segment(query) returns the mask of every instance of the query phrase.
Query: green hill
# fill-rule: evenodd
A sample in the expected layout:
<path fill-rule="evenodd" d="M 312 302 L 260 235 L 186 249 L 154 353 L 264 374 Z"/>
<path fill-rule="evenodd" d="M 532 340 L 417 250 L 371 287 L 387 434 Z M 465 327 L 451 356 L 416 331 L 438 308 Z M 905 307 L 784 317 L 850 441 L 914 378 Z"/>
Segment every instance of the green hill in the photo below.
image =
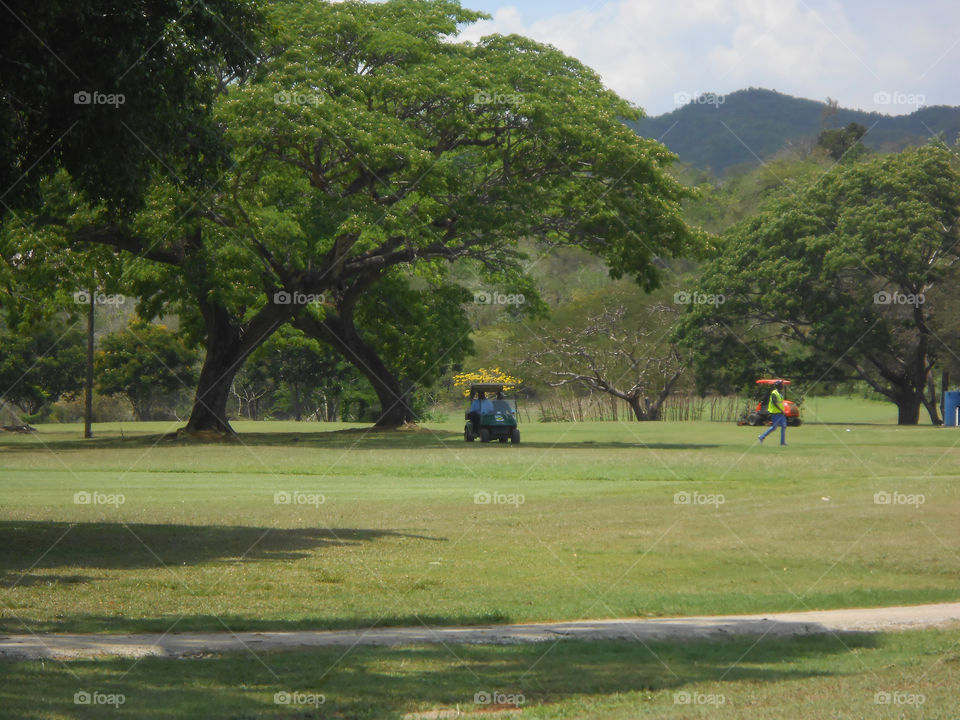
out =
<path fill-rule="evenodd" d="M 908 115 L 894 116 L 840 108 L 825 120 L 826 103 L 789 96 L 770 90 L 753 88 L 718 97 L 717 102 L 707 102 L 708 96 L 660 116 L 644 118 L 630 125 L 642 136 L 658 139 L 679 155 L 681 161 L 720 175 L 735 165 L 755 164 L 791 144 L 809 144 L 824 127 L 842 127 L 852 122 L 860 123 L 870 130 L 862 142 L 871 149 L 887 152 L 897 151 L 907 146 L 925 143 L 932 135 L 942 132 L 948 142 L 954 143 L 960 133 L 960 108 L 940 106 L 922 108 Z"/>

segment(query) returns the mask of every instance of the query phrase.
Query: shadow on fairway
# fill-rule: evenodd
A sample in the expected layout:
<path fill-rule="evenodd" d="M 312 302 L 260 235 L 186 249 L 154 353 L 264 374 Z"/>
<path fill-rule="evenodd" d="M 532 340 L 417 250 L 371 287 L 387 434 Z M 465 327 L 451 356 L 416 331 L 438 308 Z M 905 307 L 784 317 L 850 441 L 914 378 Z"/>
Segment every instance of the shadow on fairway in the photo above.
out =
<path fill-rule="evenodd" d="M 71 661 L 64 663 L 0 663 L 0 703 L 17 717 L 69 716 L 77 710 L 72 698 L 80 687 L 125 695 L 123 710 L 145 720 L 222 717 L 293 718 L 354 718 L 453 717 L 459 711 L 494 711 L 495 694 L 514 697 L 524 709 L 573 702 L 564 716 L 581 717 L 600 699 L 638 692 L 637 698 L 621 698 L 620 702 L 642 702 L 645 714 L 656 709 L 676 718 L 690 701 L 691 690 L 703 693 L 702 683 L 714 683 L 707 692 L 723 696 L 724 706 L 746 706 L 759 685 L 821 677 L 842 677 L 845 673 L 832 657 L 882 647 L 883 638 L 866 634 L 778 639 L 733 638 L 723 642 L 708 641 L 664 643 L 566 641 L 533 645 L 485 646 L 458 645 L 391 648 L 334 648 L 282 653 L 257 652 L 181 660 L 151 658 Z M 284 694 L 301 693 L 301 704 L 284 703 Z M 316 704 L 304 704 L 312 693 Z"/>
<path fill-rule="evenodd" d="M 0 437 L 0 452 L 5 453 L 44 450 L 93 450 L 166 448 L 175 447 L 191 448 L 224 446 L 350 448 L 354 446 L 365 449 L 421 449 L 425 447 L 443 447 L 445 442 L 458 439 L 463 443 L 463 433 L 423 428 L 415 430 L 380 430 L 372 427 L 366 428 L 305 432 L 262 432 L 240 433 L 234 436 L 207 435 L 199 437 L 179 436 L 175 433 L 163 434 L 137 434 L 101 436 L 85 440 L 76 436 L 68 438 L 45 436 L 41 434 L 11 438 Z"/>
<path fill-rule="evenodd" d="M 91 577 L 80 575 L 71 575 L 49 574 L 40 575 L 28 573 L 23 574 L 15 571 L 0 576 L 0 588 L 11 589 L 17 587 L 28 587 L 48 585 L 71 584 L 84 583 L 90 581 Z M 4 572 L 1 567 L 0 572 Z"/>
<path fill-rule="evenodd" d="M 361 631 L 373 628 L 408 628 L 503 625 L 511 622 L 511 618 L 499 610 L 482 613 L 455 613 L 443 615 L 419 614 L 390 614 L 374 616 L 314 616 L 291 620 L 273 618 L 263 619 L 252 616 L 196 614 L 130 618 L 114 615 L 72 614 L 51 619 L 22 621 L 14 617 L 0 617 L 0 634 L 58 633 L 85 634 L 192 633 L 331 631 Z"/>
<path fill-rule="evenodd" d="M 0 585 L 10 587 L 25 570 L 68 568 L 130 569 L 193 565 L 216 561 L 252 562 L 266 560 L 294 560 L 306 557 L 317 548 L 354 545 L 394 537 L 443 542 L 446 538 L 404 533 L 390 530 L 346 528 L 270 528 L 260 527 L 122 523 L 74 523 L 7 520 L 0 523 Z M 69 575 L 65 582 L 84 581 L 83 576 Z M 34 584 L 40 580 L 30 575 Z"/>
<path fill-rule="evenodd" d="M 252 447 L 288 447 L 372 450 L 400 450 L 490 448 L 496 447 L 513 448 L 513 444 L 465 442 L 462 433 L 442 430 L 375 430 L 371 428 L 318 432 L 290 433 L 245 433 L 232 437 L 213 439 L 191 439 L 169 435 L 141 435 L 95 438 L 90 440 L 35 438 L 31 441 L 22 439 L 15 443 L 0 443 L 0 453 L 35 452 L 40 449 L 57 451 L 167 448 L 173 447 L 194 448 L 223 446 Z M 683 442 L 603 441 L 569 439 L 558 441 L 522 441 L 518 448 L 577 450 L 616 449 L 692 450 L 719 448 L 720 444 Z"/>

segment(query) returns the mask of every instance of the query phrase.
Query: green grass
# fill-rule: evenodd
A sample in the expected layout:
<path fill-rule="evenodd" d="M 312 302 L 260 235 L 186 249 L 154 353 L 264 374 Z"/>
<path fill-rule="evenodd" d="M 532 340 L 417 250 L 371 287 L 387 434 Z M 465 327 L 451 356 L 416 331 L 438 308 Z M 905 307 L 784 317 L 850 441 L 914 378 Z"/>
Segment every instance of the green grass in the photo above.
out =
<path fill-rule="evenodd" d="M 330 628 L 418 622 L 454 623 L 759 612 L 958 600 L 956 577 L 960 540 L 955 529 L 960 503 L 958 434 L 928 427 L 809 425 L 789 430 L 790 447 L 758 446 L 752 428 L 706 423 L 642 424 L 634 423 L 526 424 L 522 446 L 465 444 L 451 423 L 418 432 L 289 432 L 324 425 L 238 423 L 241 441 L 201 444 L 162 437 L 159 426 L 124 430 L 123 440 L 112 428 L 100 428 L 94 441 L 79 441 L 75 426 L 47 426 L 35 437 L 8 436 L 0 447 L 0 632 Z M 75 505 L 74 494 L 81 491 L 124 497 L 121 505 Z M 924 504 L 876 505 L 878 491 L 923 496 Z M 275 504 L 275 493 L 313 493 L 318 504 Z M 475 504 L 476 492 L 498 493 L 513 504 Z M 677 504 L 677 494 L 718 500 L 724 504 Z"/>
<path fill-rule="evenodd" d="M 806 425 L 788 430 L 789 447 L 757 446 L 755 429 L 710 423 L 524 424 L 522 446 L 465 444 L 455 417 L 417 432 L 370 432 L 363 426 L 238 422 L 239 441 L 191 442 L 166 435 L 175 424 L 99 425 L 93 441 L 82 441 L 79 426 L 43 425 L 35 436 L 0 435 L 0 632 L 92 631 L 97 632 L 326 628 L 756 612 L 960 600 L 956 581 L 960 552 L 955 520 L 960 513 L 960 435 L 948 429 L 895 427 L 890 405 L 826 398 L 807 402 Z M 476 710 L 474 694 L 484 690 L 525 695 L 523 718 L 731 717 L 957 717 L 955 690 L 960 630 L 899 634 L 675 644 L 594 643 L 501 647 L 364 648 L 167 660 L 0 663 L 0 717 L 392 718 L 440 709 Z M 281 690 L 323 693 L 327 702 L 320 708 L 277 706 L 272 697 Z M 125 694 L 121 708 L 75 706 L 72 695 L 81 690 Z M 923 693 L 924 706 L 876 705 L 876 692 Z M 75 504 L 78 491 L 124 497 L 121 505 Z M 317 504 L 276 504 L 276 492 L 315 494 Z M 675 703 L 679 691 L 726 700 L 723 705 Z M 915 504 L 876 504 L 874 494 L 896 492 Z M 476 504 L 477 492 L 497 493 L 514 503 Z M 713 505 L 677 502 L 688 497 L 714 500 Z"/>
<path fill-rule="evenodd" d="M 159 659 L 0 663 L 0 718 L 30 718 L 128 717 L 151 720 L 170 718 L 438 718 L 438 711 L 461 711 L 475 717 L 491 716 L 479 693 L 511 695 L 525 718 L 733 718 L 826 720 L 836 718 L 955 718 L 960 707 L 955 690 L 960 661 L 960 631 L 916 631 L 898 634 L 826 636 L 760 640 L 733 637 L 728 642 L 654 643 L 566 641 L 533 645 L 334 649 L 283 653 L 258 652 L 176 661 Z M 124 696 L 119 707 L 75 705 L 75 692 Z M 274 703 L 275 693 L 311 694 L 317 705 L 287 705 Z"/>

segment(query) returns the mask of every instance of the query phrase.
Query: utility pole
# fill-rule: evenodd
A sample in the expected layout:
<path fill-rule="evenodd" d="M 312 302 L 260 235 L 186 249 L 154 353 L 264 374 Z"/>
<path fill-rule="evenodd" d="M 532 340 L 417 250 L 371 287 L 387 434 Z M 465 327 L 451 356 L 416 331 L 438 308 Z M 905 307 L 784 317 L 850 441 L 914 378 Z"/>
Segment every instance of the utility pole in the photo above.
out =
<path fill-rule="evenodd" d="M 94 316 L 96 293 L 95 289 L 89 291 L 89 304 L 87 316 L 87 347 L 85 389 L 84 439 L 92 438 L 92 408 L 93 376 L 94 341 Z"/>

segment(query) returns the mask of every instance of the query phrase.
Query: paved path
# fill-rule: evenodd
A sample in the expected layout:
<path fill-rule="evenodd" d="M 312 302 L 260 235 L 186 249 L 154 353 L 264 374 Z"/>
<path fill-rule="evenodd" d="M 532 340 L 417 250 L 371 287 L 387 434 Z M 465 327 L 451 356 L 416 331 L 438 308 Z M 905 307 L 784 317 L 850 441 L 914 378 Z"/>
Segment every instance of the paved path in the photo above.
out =
<path fill-rule="evenodd" d="M 864 609 L 849 609 L 757 615 L 604 620 L 463 627 L 375 628 L 367 630 L 213 633 L 128 634 L 124 635 L 88 634 L 0 635 L 0 658 L 12 660 L 47 658 L 71 659 L 104 656 L 139 657 L 145 656 L 178 657 L 212 653 L 360 645 L 371 646 L 390 646 L 447 643 L 503 644 L 550 641 L 560 638 L 623 640 L 633 641 L 722 639 L 737 635 L 797 636 L 835 632 L 884 631 L 960 625 L 960 602 L 927 605 Z"/>

